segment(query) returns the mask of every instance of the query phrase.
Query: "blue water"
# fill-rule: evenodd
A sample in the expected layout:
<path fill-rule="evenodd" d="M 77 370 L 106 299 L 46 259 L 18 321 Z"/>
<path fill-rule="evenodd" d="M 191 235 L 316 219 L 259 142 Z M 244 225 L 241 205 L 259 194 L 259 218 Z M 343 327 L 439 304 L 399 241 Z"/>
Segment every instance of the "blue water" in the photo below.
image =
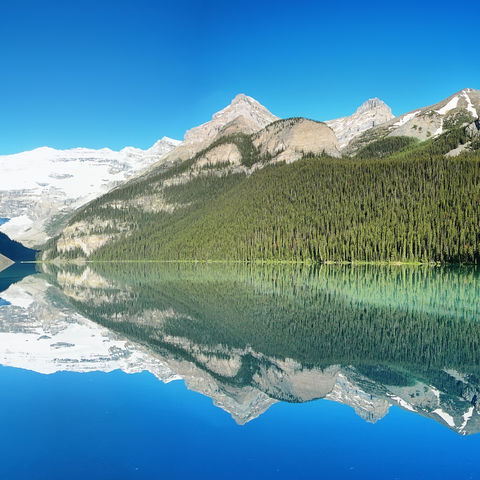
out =
<path fill-rule="evenodd" d="M 476 268 L 426 268 L 333 267 L 323 268 L 163 265 L 98 265 L 36 266 L 43 272 L 33 275 L 35 264 L 17 264 L 0 273 L 0 298 L 12 303 L 0 307 L 0 363 L 28 369 L 0 366 L 0 480 L 54 480 L 204 479 L 366 479 L 371 480 L 480 479 L 480 413 L 477 400 L 480 394 L 480 271 Z M 155 372 L 162 378 L 179 375 L 193 388 L 189 391 L 182 379 L 165 384 L 151 373 L 127 374 L 121 371 L 81 373 L 61 372 L 48 375 L 35 372 L 60 369 L 81 371 L 96 368 L 108 371 L 128 364 Z M 340 402 L 309 399 L 331 395 Z"/>
<path fill-rule="evenodd" d="M 0 293 L 9 288 L 13 284 L 19 282 L 24 278 L 35 273 L 36 269 L 35 264 L 29 263 L 15 263 L 6 269 L 0 272 Z"/>
<path fill-rule="evenodd" d="M 433 421 L 394 407 L 384 419 L 373 426 L 358 417 L 351 408 L 325 400 L 299 404 L 277 403 L 263 415 L 244 426 L 237 426 L 229 415 L 214 406 L 208 398 L 187 390 L 181 380 L 164 385 L 149 373 L 129 375 L 121 372 L 80 374 L 66 373 L 43 375 L 17 369 L 0 367 L 0 421 L 2 426 L 0 476 L 3 480 L 66 479 L 247 478 L 426 479 L 471 479 L 480 477 L 478 458 L 480 436 L 462 437 Z"/>
<path fill-rule="evenodd" d="M 7 218 L 0 217 L 0 225 L 1 225 L 9 221 L 9 219 Z"/>

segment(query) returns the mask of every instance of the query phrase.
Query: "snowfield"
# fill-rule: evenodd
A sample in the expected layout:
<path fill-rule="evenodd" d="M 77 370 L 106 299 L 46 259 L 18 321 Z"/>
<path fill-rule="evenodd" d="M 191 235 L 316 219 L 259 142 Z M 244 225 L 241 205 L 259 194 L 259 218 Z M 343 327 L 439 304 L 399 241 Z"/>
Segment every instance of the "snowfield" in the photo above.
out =
<path fill-rule="evenodd" d="M 182 142 L 164 137 L 147 150 L 127 147 L 118 152 L 106 148 L 97 150 L 82 148 L 59 150 L 47 147 L 38 148 L 34 150 L 11 155 L 0 156 L 0 217 L 11 218 L 8 222 L 0 226 L 0 230 L 15 240 L 20 241 L 28 246 L 34 246 L 44 242 L 49 237 L 46 229 L 50 221 L 57 215 L 66 214 L 109 190 L 119 183 L 129 179 L 155 163 Z"/>

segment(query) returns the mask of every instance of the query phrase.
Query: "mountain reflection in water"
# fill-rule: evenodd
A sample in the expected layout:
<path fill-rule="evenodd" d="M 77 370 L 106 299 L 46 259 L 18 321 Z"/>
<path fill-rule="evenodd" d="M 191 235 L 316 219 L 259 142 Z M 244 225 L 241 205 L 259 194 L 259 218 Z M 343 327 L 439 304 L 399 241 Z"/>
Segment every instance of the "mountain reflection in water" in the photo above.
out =
<path fill-rule="evenodd" d="M 182 378 L 189 388 L 212 398 L 214 404 L 230 413 L 237 423 L 243 424 L 259 416 L 276 402 L 304 402 L 322 398 L 349 405 L 367 422 L 376 422 L 387 414 L 392 405 L 429 417 L 463 435 L 480 431 L 480 408 L 477 401 L 480 389 L 480 275 L 476 268 L 337 266 L 310 267 L 129 263 L 55 267 L 44 264 L 42 273 L 27 277 L 11 286 L 0 295 L 9 304 L 0 306 L 0 364 L 48 373 L 61 370 L 86 372 L 95 370 L 137 372 L 148 370 L 164 382 Z"/>

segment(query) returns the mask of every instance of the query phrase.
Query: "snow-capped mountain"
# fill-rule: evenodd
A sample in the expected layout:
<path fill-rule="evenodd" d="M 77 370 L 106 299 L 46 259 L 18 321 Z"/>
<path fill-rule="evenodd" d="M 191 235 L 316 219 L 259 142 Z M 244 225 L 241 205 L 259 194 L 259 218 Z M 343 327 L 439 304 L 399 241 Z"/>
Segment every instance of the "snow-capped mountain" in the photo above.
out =
<path fill-rule="evenodd" d="M 394 118 L 390 107 L 378 98 L 372 98 L 363 103 L 351 116 L 341 118 L 328 121 L 326 123 L 334 132 L 339 142 L 340 148 L 344 147 L 354 138 L 367 130 L 384 123 Z"/>
<path fill-rule="evenodd" d="M 142 171 L 159 160 L 182 142 L 164 137 L 147 150 L 129 147 L 116 152 L 107 148 L 98 150 L 83 148 L 61 150 L 45 147 L 17 154 L 0 156 L 0 217 L 11 219 L 0 226 L 0 230 L 13 239 L 21 242 L 28 246 L 35 246 L 44 242 L 55 230 L 54 221 L 69 214 L 82 205 Z"/>
<path fill-rule="evenodd" d="M 471 123 L 478 119 L 480 114 L 480 90 L 466 88 L 433 105 L 419 108 L 401 115 L 371 129 L 352 139 L 345 149 L 348 154 L 353 153 L 364 146 L 380 138 L 404 136 L 415 138 L 421 141 L 436 137 L 450 129 Z"/>

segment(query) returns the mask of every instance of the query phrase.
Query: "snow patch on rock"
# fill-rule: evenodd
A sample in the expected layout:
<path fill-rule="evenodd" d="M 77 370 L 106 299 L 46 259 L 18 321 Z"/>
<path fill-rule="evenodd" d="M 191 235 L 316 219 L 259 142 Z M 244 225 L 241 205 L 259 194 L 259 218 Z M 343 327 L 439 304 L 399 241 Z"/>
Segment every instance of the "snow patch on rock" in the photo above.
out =
<path fill-rule="evenodd" d="M 438 110 L 435 111 L 440 115 L 444 115 L 450 111 L 456 108 L 460 99 L 461 98 L 457 95 L 451 99 L 447 104 Z"/>

